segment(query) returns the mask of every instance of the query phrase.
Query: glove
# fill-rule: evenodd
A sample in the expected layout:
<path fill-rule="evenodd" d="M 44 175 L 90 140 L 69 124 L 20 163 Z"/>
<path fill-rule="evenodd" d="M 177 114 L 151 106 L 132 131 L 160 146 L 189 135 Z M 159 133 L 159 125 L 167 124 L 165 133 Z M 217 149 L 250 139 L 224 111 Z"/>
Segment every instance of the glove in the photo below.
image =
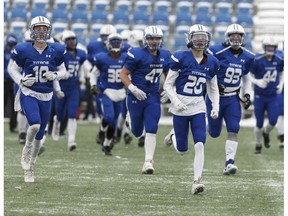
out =
<path fill-rule="evenodd" d="M 66 72 L 63 78 L 65 80 L 69 79 L 70 77 L 70 73 L 68 72 Z"/>
<path fill-rule="evenodd" d="M 160 101 L 162 104 L 166 103 L 169 99 L 168 95 L 167 95 L 166 91 L 162 91 L 161 95 L 160 93 L 161 98 L 160 96 Z"/>
<path fill-rule="evenodd" d="M 30 87 L 31 86 L 36 82 L 36 78 L 35 77 L 31 77 L 32 75 L 33 74 L 29 74 L 27 75 L 21 79 L 21 83 L 26 86 Z"/>
<path fill-rule="evenodd" d="M 144 92 L 140 89 L 135 86 L 136 85 L 130 84 L 128 87 L 128 88 L 132 93 L 138 100 L 143 100 L 147 99 L 146 93 Z"/>
<path fill-rule="evenodd" d="M 56 94 L 57 98 L 61 99 L 64 98 L 65 95 L 64 92 L 60 90 L 61 91 L 57 91 Z"/>
<path fill-rule="evenodd" d="M 211 118 L 213 119 L 217 119 L 219 115 L 219 110 L 212 108 L 210 115 Z"/>
<path fill-rule="evenodd" d="M 53 72 L 49 71 L 43 74 L 43 75 L 48 81 L 52 81 L 56 79 L 57 77 L 57 72 Z"/>
<path fill-rule="evenodd" d="M 244 96 L 244 109 L 246 110 L 250 107 L 251 103 L 250 96 L 247 92 Z"/>
<path fill-rule="evenodd" d="M 277 84 L 277 94 L 281 94 L 283 90 L 283 84 L 279 84 L 278 86 Z"/>
<path fill-rule="evenodd" d="M 253 82 L 259 87 L 262 88 L 266 88 L 268 84 L 268 82 L 264 79 L 257 79 Z"/>
<path fill-rule="evenodd" d="M 224 95 L 225 85 L 221 84 L 218 84 L 218 88 L 219 92 L 220 95 Z"/>
<path fill-rule="evenodd" d="M 177 105 L 177 109 L 176 107 L 177 111 L 181 111 L 179 112 L 187 110 L 187 105 L 181 102 Z"/>
<path fill-rule="evenodd" d="M 98 95 L 99 93 L 98 89 L 97 89 L 96 85 L 93 85 L 90 90 L 90 92 L 94 95 Z"/>

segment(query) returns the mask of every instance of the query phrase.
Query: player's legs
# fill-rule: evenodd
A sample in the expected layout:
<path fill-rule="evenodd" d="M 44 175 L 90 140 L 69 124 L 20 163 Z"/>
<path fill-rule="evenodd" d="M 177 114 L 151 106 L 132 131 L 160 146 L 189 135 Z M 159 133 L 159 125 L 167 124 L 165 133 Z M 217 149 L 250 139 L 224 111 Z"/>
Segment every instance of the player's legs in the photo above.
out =
<path fill-rule="evenodd" d="M 129 112 L 130 120 L 130 125 L 131 131 L 134 135 L 137 138 L 141 136 L 144 130 L 144 109 L 146 104 L 145 101 L 140 101 L 136 100 L 134 96 L 130 94 L 128 94 L 127 99 L 127 107 Z"/>
<path fill-rule="evenodd" d="M 230 174 L 234 174 L 237 172 L 238 168 L 234 165 L 238 144 L 237 135 L 240 129 L 241 111 L 241 106 L 239 100 L 237 96 L 233 96 L 228 98 L 227 103 L 225 108 L 225 112 L 223 112 L 223 116 L 226 123 L 226 126 L 228 135 L 225 146 L 226 158 L 225 166 L 224 171 L 223 173 L 228 175 Z"/>
<path fill-rule="evenodd" d="M 175 149 L 178 153 L 182 155 L 186 153 L 188 150 L 188 140 L 189 126 L 189 122 L 191 118 L 190 116 L 181 116 L 173 115 L 173 124 L 175 135 L 175 136 L 171 135 L 173 145 Z"/>
<path fill-rule="evenodd" d="M 267 148 L 271 147 L 270 146 L 270 139 L 269 134 L 273 129 L 275 126 L 276 125 L 279 114 L 279 108 L 277 98 L 277 96 L 272 97 L 266 98 L 267 110 L 268 118 L 268 122 L 266 126 L 265 126 L 263 130 L 264 146 Z"/>
<path fill-rule="evenodd" d="M 67 92 L 64 92 L 65 94 L 64 98 L 58 99 L 60 98 L 55 97 L 55 111 L 56 115 L 54 117 L 53 122 L 53 126 L 51 135 L 53 140 L 58 141 L 60 137 L 60 125 L 61 123 L 64 119 L 66 114 L 67 106 L 67 101 L 68 95 L 67 97 Z"/>
<path fill-rule="evenodd" d="M 262 149 L 262 140 L 263 128 L 265 109 L 265 104 L 264 100 L 259 97 L 255 97 L 254 100 L 254 113 L 256 120 L 256 126 L 254 130 L 256 142 L 255 150 L 255 154 L 260 154 Z"/>
<path fill-rule="evenodd" d="M 22 111 L 20 111 L 19 113 L 18 111 L 17 119 L 19 134 L 19 143 L 21 144 L 25 144 L 26 140 L 26 136 L 27 130 L 29 125 L 26 117 Z"/>
<path fill-rule="evenodd" d="M 195 144 L 194 145 L 195 154 L 194 159 L 194 182 L 200 183 L 202 176 L 203 169 L 204 165 L 204 144 L 206 141 L 206 128 L 205 113 L 199 113 L 201 114 L 194 115 L 190 121 L 190 126 L 193 138 Z"/>
<path fill-rule="evenodd" d="M 222 124 L 223 118 L 222 113 L 223 109 L 222 100 L 223 100 L 220 96 L 220 104 L 219 115 L 217 119 L 213 119 L 209 116 L 211 115 L 207 115 L 208 125 L 208 132 L 210 135 L 210 136 L 214 138 L 219 137 L 222 130 Z M 207 109 L 206 113 L 211 113 L 212 107 L 212 103 L 208 96 L 205 100 L 206 105 L 206 109 Z"/>
<path fill-rule="evenodd" d="M 78 108 L 79 100 L 79 93 L 77 88 L 74 89 L 74 90 L 70 92 L 67 98 L 67 107 L 68 123 L 67 127 L 68 133 L 68 150 L 71 151 L 75 150 L 77 146 L 76 141 L 75 143 L 77 127 L 77 122 L 76 117 Z"/>
<path fill-rule="evenodd" d="M 284 92 L 283 92 L 277 96 L 279 109 L 279 114 L 276 126 L 278 135 L 277 134 L 278 141 L 279 139 L 279 143 L 278 145 L 280 149 L 283 149 L 284 147 Z"/>

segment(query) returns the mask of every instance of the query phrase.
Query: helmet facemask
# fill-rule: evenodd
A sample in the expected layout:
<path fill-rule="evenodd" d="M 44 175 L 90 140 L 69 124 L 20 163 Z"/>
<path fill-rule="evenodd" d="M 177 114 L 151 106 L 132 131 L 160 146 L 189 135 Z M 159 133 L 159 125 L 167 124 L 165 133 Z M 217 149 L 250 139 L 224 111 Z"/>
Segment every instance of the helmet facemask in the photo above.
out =
<path fill-rule="evenodd" d="M 120 52 L 122 48 L 123 44 L 122 39 L 118 38 L 111 38 L 113 39 L 108 39 L 107 46 L 108 50 L 114 52 Z"/>
<path fill-rule="evenodd" d="M 204 32 L 205 31 L 201 32 L 195 32 L 188 34 L 186 34 L 186 39 L 187 47 L 199 51 L 203 50 L 205 51 L 209 46 L 210 40 L 210 36 L 208 32 Z"/>
<path fill-rule="evenodd" d="M 244 45 L 244 38 L 243 34 L 235 33 L 231 33 L 233 34 L 228 35 L 228 39 L 227 39 L 229 43 L 232 48 L 236 48 L 237 49 Z"/>
<path fill-rule="evenodd" d="M 145 37 L 145 45 L 150 49 L 148 50 L 155 51 L 162 47 L 162 37 L 157 37 L 149 36 L 149 35 Z"/>

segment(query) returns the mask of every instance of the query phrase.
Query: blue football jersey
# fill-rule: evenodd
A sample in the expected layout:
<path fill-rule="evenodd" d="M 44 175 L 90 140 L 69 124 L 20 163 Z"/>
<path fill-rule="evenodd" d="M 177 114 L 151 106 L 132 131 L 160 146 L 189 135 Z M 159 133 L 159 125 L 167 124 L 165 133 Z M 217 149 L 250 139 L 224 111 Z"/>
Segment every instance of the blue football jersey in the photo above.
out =
<path fill-rule="evenodd" d="M 218 74 L 219 66 L 219 62 L 215 57 L 210 54 L 204 54 L 204 58 L 200 64 L 197 62 L 191 51 L 176 51 L 171 57 L 169 62 L 169 66 L 172 71 L 175 71 L 180 73 L 175 82 L 177 94 L 189 96 L 199 96 L 203 95 L 203 91 L 205 88 L 205 84 L 207 80 L 211 80 L 214 76 Z"/>
<path fill-rule="evenodd" d="M 92 65 L 97 67 L 100 72 L 100 76 L 98 78 L 97 83 L 97 87 L 100 91 L 104 91 L 107 88 L 116 89 L 120 89 L 124 87 L 124 85 L 121 80 L 120 77 L 120 73 L 127 55 L 126 53 L 121 53 L 121 55 L 116 59 L 111 58 L 107 52 L 103 53 L 100 53 L 96 54 L 93 58 Z"/>
<path fill-rule="evenodd" d="M 68 50 L 64 56 L 64 61 L 66 69 L 69 73 L 69 78 L 66 80 L 60 80 L 60 85 L 62 90 L 72 89 L 76 87 L 77 87 L 79 78 L 79 70 L 81 66 L 86 59 L 86 54 L 83 50 L 77 49 L 76 50 L 76 56 L 72 55 Z"/>
<path fill-rule="evenodd" d="M 128 50 L 127 57 L 124 65 L 131 73 L 131 77 L 132 83 L 142 90 L 147 93 L 159 91 L 160 77 L 163 72 L 166 73 L 169 71 L 169 61 L 171 54 L 168 50 L 163 49 L 159 49 L 157 56 L 150 54 L 147 48 L 142 48 L 138 47 L 136 48 L 132 48 Z"/>
<path fill-rule="evenodd" d="M 261 88 L 254 84 L 254 88 L 255 94 L 266 96 L 276 94 L 277 90 L 277 86 L 279 83 L 279 73 L 283 72 L 284 68 L 284 61 L 282 57 L 276 54 L 271 61 L 269 61 L 265 58 L 263 54 L 257 54 L 254 61 L 253 62 L 251 68 L 251 73 L 254 74 L 255 78 L 258 79 L 263 79 L 269 82 L 266 88 Z"/>
<path fill-rule="evenodd" d="M 23 68 L 24 76 L 30 74 L 36 78 L 36 82 L 30 87 L 26 87 L 34 91 L 44 93 L 49 93 L 53 91 L 53 81 L 49 81 L 42 75 L 46 72 L 51 71 L 57 71 L 57 67 L 61 65 L 64 62 L 65 46 L 58 43 L 48 43 L 47 46 L 41 54 L 34 48 L 32 43 L 28 42 L 22 43 L 17 44 L 12 52 L 11 57 L 17 64 L 19 67 Z"/>
<path fill-rule="evenodd" d="M 209 47 L 209 49 L 218 60 L 219 60 L 220 64 L 220 71 L 217 77 L 218 84 L 222 84 L 226 87 L 237 88 L 239 88 L 241 83 L 241 77 L 247 74 L 249 71 L 255 55 L 251 52 L 245 49 L 242 49 L 242 53 L 238 56 L 237 57 L 232 53 L 230 48 L 227 49 L 227 47 L 222 45 L 217 45 Z"/>

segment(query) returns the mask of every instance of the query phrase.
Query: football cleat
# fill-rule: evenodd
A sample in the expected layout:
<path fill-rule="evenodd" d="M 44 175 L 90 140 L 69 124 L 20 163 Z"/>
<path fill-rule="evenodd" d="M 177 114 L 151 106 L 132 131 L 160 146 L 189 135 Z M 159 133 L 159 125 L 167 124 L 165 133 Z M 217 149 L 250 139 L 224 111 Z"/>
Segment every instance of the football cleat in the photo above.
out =
<path fill-rule="evenodd" d="M 70 142 L 72 143 L 68 143 L 68 151 L 73 151 L 77 148 L 77 144 L 74 142 Z"/>
<path fill-rule="evenodd" d="M 224 169 L 223 174 L 225 175 L 236 174 L 237 170 L 238 170 L 237 166 L 236 166 L 233 164 L 228 164 Z"/>
<path fill-rule="evenodd" d="M 29 183 L 33 183 L 35 181 L 34 176 L 33 166 L 31 165 L 29 170 L 25 170 L 24 173 L 24 182 Z"/>
<path fill-rule="evenodd" d="M 169 134 L 165 137 L 163 142 L 164 144 L 165 145 L 169 147 L 170 146 L 173 144 L 172 137 L 172 135 L 174 135 L 173 131 L 174 132 L 172 129 Z"/>
<path fill-rule="evenodd" d="M 204 184 L 201 183 L 201 176 L 199 179 L 194 181 L 192 187 L 192 194 L 196 195 L 197 194 L 203 192 L 205 188 Z"/>
<path fill-rule="evenodd" d="M 264 145 L 266 148 L 270 148 L 270 140 L 269 133 L 267 133 L 263 132 L 264 144 Z"/>
<path fill-rule="evenodd" d="M 100 130 L 96 136 L 96 143 L 102 145 L 103 145 L 105 137 L 105 132 L 104 132 Z"/>
<path fill-rule="evenodd" d="M 263 145 L 256 145 L 255 148 L 255 154 L 261 154 L 262 146 Z"/>
<path fill-rule="evenodd" d="M 131 143 L 132 139 L 132 137 L 127 133 L 125 133 L 123 137 L 125 145 L 126 144 L 127 145 Z"/>
<path fill-rule="evenodd" d="M 29 170 L 31 165 L 30 163 L 31 163 L 32 146 L 29 147 L 25 145 L 23 148 L 22 152 L 21 161 L 21 165 L 24 170 Z"/>
<path fill-rule="evenodd" d="M 112 156 L 111 150 L 109 146 L 103 146 L 102 149 L 103 153 L 108 156 Z"/>
<path fill-rule="evenodd" d="M 139 147 L 143 147 L 145 143 L 145 136 L 141 136 L 138 140 L 138 145 Z"/>
<path fill-rule="evenodd" d="M 19 144 L 25 144 L 26 142 L 26 133 L 20 133 L 19 136 Z"/>
<path fill-rule="evenodd" d="M 143 165 L 142 172 L 142 174 L 153 174 L 154 170 L 153 165 L 153 161 L 145 161 Z"/>

